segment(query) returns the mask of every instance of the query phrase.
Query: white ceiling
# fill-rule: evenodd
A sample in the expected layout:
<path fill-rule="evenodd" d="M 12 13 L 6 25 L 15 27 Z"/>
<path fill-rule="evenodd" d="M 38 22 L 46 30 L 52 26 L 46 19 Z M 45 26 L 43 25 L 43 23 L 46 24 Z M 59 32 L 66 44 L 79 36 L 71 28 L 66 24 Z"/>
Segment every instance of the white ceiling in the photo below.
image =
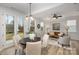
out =
<path fill-rule="evenodd" d="M 32 11 L 32 14 L 35 14 L 49 9 L 52 8 L 56 7 L 62 4 L 63 3 L 32 3 L 32 9 L 31 7 Z M 17 10 L 25 14 L 28 14 L 29 10 L 29 3 L 0 3 L 1 6 L 9 7 L 9 8 Z"/>
<path fill-rule="evenodd" d="M 56 14 L 64 16 L 73 15 L 79 15 L 79 4 L 77 3 L 32 3 L 32 15 L 39 16 L 40 17 L 44 17 L 52 15 L 51 14 L 52 12 L 52 14 L 56 13 Z M 29 9 L 29 3 L 0 3 L 1 6 L 4 6 L 9 8 L 14 9 L 27 15 L 28 15 Z"/>
<path fill-rule="evenodd" d="M 41 16 L 46 17 L 50 16 L 48 17 L 50 17 L 52 13 L 52 17 L 55 12 L 57 15 L 62 15 L 63 17 L 70 16 L 74 16 L 78 15 L 79 17 L 79 4 L 77 3 L 78 4 L 70 3 L 66 3 L 61 5 L 60 5 L 56 7 L 52 8 L 49 9 L 44 11 L 45 12 L 41 12 L 35 15 L 36 16 L 43 17 Z"/>

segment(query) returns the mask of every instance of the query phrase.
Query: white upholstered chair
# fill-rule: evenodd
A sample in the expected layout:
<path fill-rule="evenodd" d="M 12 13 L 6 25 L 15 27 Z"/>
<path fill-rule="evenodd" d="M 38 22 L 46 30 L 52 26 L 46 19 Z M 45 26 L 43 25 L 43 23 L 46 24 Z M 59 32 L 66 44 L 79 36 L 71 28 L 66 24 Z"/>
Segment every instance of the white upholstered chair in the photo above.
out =
<path fill-rule="evenodd" d="M 37 41 L 39 42 L 26 42 L 26 55 L 41 55 L 41 41 Z"/>
<path fill-rule="evenodd" d="M 44 34 L 42 41 L 42 47 L 47 47 L 49 38 L 49 35 L 48 34 Z"/>
<path fill-rule="evenodd" d="M 22 49 L 19 44 L 19 40 L 22 38 L 18 35 L 14 35 L 13 38 L 14 43 L 15 47 L 15 55 L 18 51 L 18 54 L 21 49 Z"/>
<path fill-rule="evenodd" d="M 66 35 L 66 36 L 61 37 L 58 39 L 58 43 L 62 45 L 69 46 L 70 44 L 70 37 Z"/>

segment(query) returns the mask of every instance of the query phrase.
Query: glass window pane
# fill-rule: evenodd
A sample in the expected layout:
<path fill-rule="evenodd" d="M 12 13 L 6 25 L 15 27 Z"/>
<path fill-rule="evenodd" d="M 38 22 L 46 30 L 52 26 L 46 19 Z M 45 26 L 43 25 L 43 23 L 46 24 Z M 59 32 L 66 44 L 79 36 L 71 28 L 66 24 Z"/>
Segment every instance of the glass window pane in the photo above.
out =
<path fill-rule="evenodd" d="M 22 39 L 24 36 L 24 21 L 22 16 L 20 16 L 18 22 L 18 33 Z"/>
<path fill-rule="evenodd" d="M 68 26 L 75 25 L 76 25 L 76 21 L 74 20 L 68 20 L 67 23 Z"/>
<path fill-rule="evenodd" d="M 6 16 L 6 40 L 12 40 L 14 33 L 14 21 L 13 16 Z"/>
<path fill-rule="evenodd" d="M 76 20 L 68 20 L 67 22 L 67 26 L 69 26 L 69 28 L 68 32 L 76 32 Z"/>

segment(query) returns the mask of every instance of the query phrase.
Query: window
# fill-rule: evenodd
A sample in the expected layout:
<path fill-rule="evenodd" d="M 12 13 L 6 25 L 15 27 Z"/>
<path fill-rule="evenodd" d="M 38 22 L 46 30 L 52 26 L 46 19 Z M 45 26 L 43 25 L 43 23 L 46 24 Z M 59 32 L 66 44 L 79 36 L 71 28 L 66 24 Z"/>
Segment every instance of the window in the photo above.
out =
<path fill-rule="evenodd" d="M 14 32 L 14 20 L 13 16 L 6 16 L 6 40 L 11 40 L 13 38 Z"/>
<path fill-rule="evenodd" d="M 21 38 L 24 36 L 24 21 L 22 16 L 20 16 L 18 22 L 18 33 Z"/>
<path fill-rule="evenodd" d="M 76 20 L 68 20 L 67 23 L 68 28 L 69 26 L 68 32 L 76 32 Z"/>

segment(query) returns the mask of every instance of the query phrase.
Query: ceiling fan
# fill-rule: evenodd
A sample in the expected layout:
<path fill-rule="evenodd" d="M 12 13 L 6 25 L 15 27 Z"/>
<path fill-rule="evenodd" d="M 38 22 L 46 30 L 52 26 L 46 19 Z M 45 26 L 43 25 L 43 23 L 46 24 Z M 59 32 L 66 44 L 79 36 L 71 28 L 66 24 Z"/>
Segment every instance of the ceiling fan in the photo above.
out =
<path fill-rule="evenodd" d="M 59 15 L 58 15 L 54 13 L 52 18 L 54 19 L 58 19 L 58 18 L 63 16 Z"/>

